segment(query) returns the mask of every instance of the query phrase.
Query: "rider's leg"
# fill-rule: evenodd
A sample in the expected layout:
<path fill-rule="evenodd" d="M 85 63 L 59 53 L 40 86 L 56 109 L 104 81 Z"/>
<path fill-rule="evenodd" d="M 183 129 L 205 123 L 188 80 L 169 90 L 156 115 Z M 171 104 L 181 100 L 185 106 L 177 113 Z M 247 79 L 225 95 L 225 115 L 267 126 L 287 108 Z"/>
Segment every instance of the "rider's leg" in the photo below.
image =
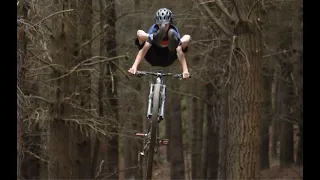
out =
<path fill-rule="evenodd" d="M 146 41 L 148 40 L 149 34 L 142 30 L 138 30 L 137 33 L 139 44 L 141 45 Z"/>
<path fill-rule="evenodd" d="M 175 29 L 171 28 L 168 32 L 168 37 L 169 41 L 168 46 L 169 50 L 172 51 L 176 50 L 176 48 L 180 45 L 181 45 L 183 50 L 185 50 L 186 49 L 188 45 L 191 40 L 191 36 L 186 34 L 187 35 L 184 35 L 181 39 L 179 34 Z"/>
<path fill-rule="evenodd" d="M 185 35 L 180 39 L 181 45 L 181 47 L 183 51 L 186 50 L 191 40 L 191 36 L 187 34 Z"/>
<path fill-rule="evenodd" d="M 158 26 L 156 25 L 152 25 L 148 31 L 149 32 L 146 32 L 142 30 L 138 30 L 137 33 L 138 38 L 139 42 L 140 45 L 144 43 L 146 41 L 150 42 L 148 43 L 160 44 L 160 41 L 164 38 L 166 29 L 167 27 L 164 25 L 163 25 L 158 28 Z"/>
<path fill-rule="evenodd" d="M 169 28 L 168 35 L 168 49 L 171 51 L 175 51 L 175 50 L 178 46 L 180 42 L 180 36 L 179 34 L 175 29 L 171 28 L 170 30 Z"/>

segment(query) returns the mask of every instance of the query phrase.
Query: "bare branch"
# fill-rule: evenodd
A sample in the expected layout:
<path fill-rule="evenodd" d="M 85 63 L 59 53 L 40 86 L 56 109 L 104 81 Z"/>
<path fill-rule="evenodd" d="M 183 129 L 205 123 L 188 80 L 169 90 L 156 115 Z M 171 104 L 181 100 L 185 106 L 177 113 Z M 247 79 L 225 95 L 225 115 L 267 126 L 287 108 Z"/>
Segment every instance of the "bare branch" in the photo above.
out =
<path fill-rule="evenodd" d="M 204 102 L 205 103 L 209 105 L 212 105 L 212 103 L 211 103 L 205 99 L 197 96 L 193 94 L 188 94 L 183 92 L 179 92 L 174 90 L 167 87 L 166 88 L 167 90 L 174 93 L 184 96 L 195 98 L 199 100 Z"/>
<path fill-rule="evenodd" d="M 44 98 L 39 96 L 30 95 L 26 97 L 28 98 L 32 98 L 41 100 L 50 104 L 54 104 L 54 103 Z"/>
<path fill-rule="evenodd" d="M 34 153 L 30 152 L 32 151 L 25 150 L 23 151 L 29 154 L 42 161 L 46 163 L 49 163 L 49 161 L 42 158 Z"/>
<path fill-rule="evenodd" d="M 104 160 L 102 160 L 99 167 L 99 170 L 94 178 L 97 178 L 100 174 L 102 170 L 102 165 L 103 167 Z"/>
<path fill-rule="evenodd" d="M 90 43 L 91 42 L 101 34 L 105 32 L 109 26 L 110 25 L 105 24 L 107 25 L 104 25 L 102 31 L 101 29 L 99 33 L 98 33 L 89 40 L 79 46 L 76 50 L 77 51 L 80 49 L 84 46 Z"/>
<path fill-rule="evenodd" d="M 139 168 L 139 165 L 135 166 L 134 166 L 126 168 L 122 170 L 117 171 L 117 172 L 110 174 L 106 175 L 108 176 L 103 177 L 103 179 L 107 179 L 112 176 L 116 174 L 119 174 L 121 172 L 127 171 L 127 170 Z M 97 177 L 93 178 L 95 179 L 99 178 Z"/>
<path fill-rule="evenodd" d="M 42 19 L 35 24 L 34 23 L 33 27 L 38 25 L 43 21 L 55 15 L 66 12 L 70 12 L 74 10 L 72 9 L 67 9 L 69 10 L 65 10 L 59 11 L 48 16 Z"/>
<path fill-rule="evenodd" d="M 232 35 L 231 31 L 228 30 L 219 20 L 210 9 L 206 4 L 201 4 L 211 18 L 217 25 L 222 31 L 223 33 L 229 37 L 233 36 Z"/>
<path fill-rule="evenodd" d="M 140 10 L 138 11 L 133 11 L 124 13 L 120 15 L 119 16 L 117 19 L 117 21 L 126 16 L 132 14 L 145 13 L 149 11 L 144 10 Z"/>
<path fill-rule="evenodd" d="M 201 2 L 198 4 L 202 4 L 200 5 L 212 2 L 215 2 L 217 0 L 212 0 L 210 1 Z"/>
<path fill-rule="evenodd" d="M 124 56 L 111 57 L 113 58 L 108 58 L 101 56 L 94 56 L 91 58 L 83 61 L 77 65 L 67 73 L 59 77 L 47 80 L 46 82 L 51 81 L 57 80 L 65 77 L 69 75 L 74 72 L 75 72 L 75 70 L 81 66 L 87 66 L 96 64 L 101 63 L 108 61 L 110 61 L 121 58 L 126 57 L 126 55 L 122 55 Z M 85 62 L 89 62 L 94 59 L 98 59 L 96 58 L 101 58 L 105 59 L 97 62 L 87 63 Z"/>
<path fill-rule="evenodd" d="M 242 13 L 239 8 L 238 3 L 237 5 L 236 0 L 232 0 L 232 1 L 234 5 L 234 7 L 236 11 L 238 17 L 240 21 L 244 21 L 243 16 L 242 18 Z"/>
<path fill-rule="evenodd" d="M 253 10 L 256 5 L 260 0 L 256 0 L 250 9 L 248 15 L 247 14 L 247 18 L 248 20 L 250 16 L 253 11 Z"/>
<path fill-rule="evenodd" d="M 112 61 L 112 62 L 119 71 L 124 74 L 127 79 L 130 80 L 129 76 L 127 75 L 126 71 L 125 71 L 121 68 L 115 63 Z"/>
<path fill-rule="evenodd" d="M 291 50 L 284 50 L 282 51 L 273 53 L 261 56 L 263 57 L 261 58 L 265 58 L 277 55 L 282 54 L 288 53 L 293 51 Z"/>
<path fill-rule="evenodd" d="M 234 19 L 228 11 L 227 8 L 226 8 L 221 0 L 215 0 L 216 5 L 220 8 L 220 9 L 228 18 L 234 22 L 237 20 L 235 19 Z"/>
<path fill-rule="evenodd" d="M 233 52 L 234 49 L 236 36 L 233 36 L 232 38 L 232 42 L 230 48 L 229 60 L 228 65 L 230 68 L 231 69 L 232 65 L 231 67 L 233 54 L 234 50 Z M 229 80 L 231 76 L 231 72 L 229 69 L 228 76 L 228 77 L 224 86 L 226 86 L 228 83 L 231 84 Z"/>

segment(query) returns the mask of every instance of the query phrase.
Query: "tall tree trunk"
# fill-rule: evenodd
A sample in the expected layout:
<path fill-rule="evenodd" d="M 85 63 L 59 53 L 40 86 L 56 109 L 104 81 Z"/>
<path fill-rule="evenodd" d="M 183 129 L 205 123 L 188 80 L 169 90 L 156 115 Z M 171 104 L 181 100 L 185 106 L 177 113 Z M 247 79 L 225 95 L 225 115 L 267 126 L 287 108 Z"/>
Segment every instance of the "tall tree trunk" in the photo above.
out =
<path fill-rule="evenodd" d="M 267 74 L 271 74 L 270 73 L 267 66 L 266 71 L 265 76 L 264 74 L 263 80 L 261 86 L 263 86 L 262 97 L 263 95 L 263 100 L 261 112 L 261 125 L 260 136 L 261 140 L 260 153 L 260 167 L 261 169 L 265 169 L 269 168 L 269 125 L 271 121 L 271 117 L 269 116 L 271 107 L 271 89 L 272 75 L 271 77 Z"/>
<path fill-rule="evenodd" d="M 170 178 L 173 179 L 184 179 L 184 162 L 183 151 L 182 132 L 182 128 L 181 107 L 181 101 L 180 103 L 181 97 L 178 95 L 173 98 L 176 99 L 172 101 L 172 106 L 171 111 L 172 109 L 171 116 L 171 127 L 170 152 L 171 171 L 171 175 Z"/>
<path fill-rule="evenodd" d="M 70 97 L 72 92 L 71 90 L 73 86 L 71 78 L 72 74 L 63 78 L 52 80 L 52 84 L 55 88 L 55 96 L 51 102 L 55 102 L 52 112 L 52 119 L 50 123 L 50 127 L 49 134 L 50 134 L 49 147 L 50 162 L 48 167 L 49 171 L 48 175 L 49 179 L 68 179 L 77 178 L 77 174 L 73 173 L 74 167 L 74 152 L 72 152 L 72 129 L 74 128 L 71 122 L 66 122 L 66 120 L 71 114 L 71 107 L 66 98 Z M 54 25 L 52 39 L 52 49 L 51 49 L 53 64 L 58 64 L 68 69 L 75 65 L 72 56 L 72 51 L 75 49 L 73 40 L 74 40 L 75 31 L 69 23 L 73 19 L 69 19 L 70 21 L 65 21 L 59 17 L 53 17 L 52 22 L 53 20 L 52 27 Z M 58 11 L 69 9 L 73 7 L 68 7 L 69 3 L 68 0 L 62 4 L 55 4 L 59 7 Z M 66 73 L 61 68 L 53 72 L 53 78 L 57 78 Z M 67 12 L 62 14 L 62 17 L 67 18 L 65 17 L 71 18 Z"/>
<path fill-rule="evenodd" d="M 98 116 L 102 119 L 104 115 L 104 111 L 103 98 L 105 94 L 104 93 L 104 87 L 103 78 L 104 74 L 105 64 L 101 63 L 94 66 L 93 65 L 94 72 L 99 72 L 97 73 L 92 73 L 91 76 L 91 89 L 92 89 L 91 93 L 92 105 L 97 111 Z M 91 21 L 92 31 L 92 37 L 98 36 L 101 30 L 102 32 L 103 30 L 103 25 L 97 26 L 96 24 L 100 22 L 101 22 L 101 12 L 100 1 L 92 1 L 92 17 Z M 104 158 L 98 158 L 100 157 L 101 139 L 99 139 L 99 136 L 96 136 L 94 141 L 92 143 L 93 150 L 91 172 L 91 177 L 95 177 L 97 175 L 96 173 L 97 167 L 99 163 L 99 160 Z M 100 44 L 103 43 L 99 38 L 92 39 L 91 50 L 93 56 L 99 56 L 101 55 Z"/>
<path fill-rule="evenodd" d="M 232 60 L 231 67 L 230 85 L 229 108 L 228 130 L 227 167 L 227 179 L 258 179 L 260 170 L 260 125 L 261 89 L 262 69 L 261 38 L 259 28 L 256 23 L 258 18 L 255 13 L 258 13 L 258 7 L 253 8 L 250 19 L 242 21 L 243 15 L 249 13 L 244 11 L 246 6 L 252 6 L 255 1 L 236 1 L 237 7 L 241 18 L 236 27 L 234 32 L 237 34 L 235 42 L 234 57 Z"/>
<path fill-rule="evenodd" d="M 92 0 L 88 0 L 83 2 L 79 2 L 77 9 L 81 12 L 79 17 L 78 32 L 78 41 L 77 45 L 82 44 L 86 45 L 81 46 L 79 50 L 74 52 L 74 56 L 79 57 L 77 63 L 77 64 L 84 60 L 92 58 L 91 45 L 90 40 L 92 36 Z M 91 143 L 91 139 L 78 129 L 76 133 L 75 133 L 77 141 L 77 145 L 75 150 L 78 151 L 78 162 L 79 160 L 78 166 L 79 178 L 88 179 L 92 178 L 91 171 L 87 171 L 92 167 Z M 80 93 L 79 98 L 80 106 L 84 109 L 92 109 L 91 102 L 92 102 L 90 97 L 91 93 L 91 72 L 89 71 L 78 72 L 77 80 Z M 83 114 L 84 117 L 88 115 L 82 112 L 76 114 Z"/>
<path fill-rule="evenodd" d="M 278 71 L 277 63 L 275 63 L 274 68 L 274 72 L 271 90 L 271 96 L 272 110 L 272 114 L 271 133 L 271 156 L 273 159 L 277 159 L 278 158 L 277 151 L 277 146 L 279 131 L 278 124 L 279 124 L 277 116 L 278 112 L 277 107 L 278 106 L 277 99 L 278 80 Z"/>
<path fill-rule="evenodd" d="M 198 126 L 197 128 L 198 123 L 197 123 L 199 116 L 198 105 L 198 101 L 196 98 L 192 98 L 192 116 L 189 117 L 192 118 L 192 128 L 189 128 L 192 130 L 191 139 L 191 157 L 192 179 L 198 179 L 197 172 L 198 168 L 197 163 L 198 156 L 197 151 L 197 142 Z"/>
<path fill-rule="evenodd" d="M 130 170 L 125 170 L 133 165 L 132 162 L 132 155 L 134 154 L 130 153 L 133 151 L 131 149 L 134 142 L 128 137 L 124 137 L 123 141 L 124 143 L 123 147 L 124 161 L 124 169 L 125 169 L 124 173 L 124 177 L 125 179 L 129 179 L 132 175 L 132 173 L 133 171 L 129 169 Z M 133 124 L 126 122 L 127 123 L 125 127 L 129 128 L 133 126 L 131 125 Z"/>
<path fill-rule="evenodd" d="M 170 100 L 166 98 L 165 107 L 165 108 L 167 111 L 165 113 L 165 123 L 164 121 L 165 125 L 165 138 L 169 139 L 170 141 L 171 137 L 171 120 L 172 122 L 171 116 L 172 118 L 171 113 L 173 112 L 169 111 L 171 108 L 171 104 Z M 166 157 L 168 162 L 170 161 L 170 144 L 172 143 L 169 143 L 166 147 L 167 151 L 166 149 L 167 155 Z"/>
<path fill-rule="evenodd" d="M 107 63 L 107 82 L 106 86 L 107 96 L 109 100 L 110 110 L 109 116 L 115 121 L 113 122 L 109 122 L 108 132 L 112 133 L 108 139 L 107 150 L 107 165 L 108 173 L 114 174 L 108 177 L 108 179 L 118 179 L 119 177 L 118 173 L 116 173 L 119 167 L 119 151 L 118 153 L 119 145 L 119 137 L 118 133 L 119 129 L 118 116 L 117 106 L 118 108 L 117 91 L 117 85 L 116 66 L 114 66 L 118 63 L 115 61 Z M 116 21 L 115 6 L 115 0 L 107 0 L 107 1 L 104 11 L 105 17 L 104 17 L 106 21 L 101 21 L 110 26 L 107 29 L 107 36 L 103 38 L 105 38 L 104 44 L 106 45 L 107 54 L 105 55 L 108 57 L 116 57 L 116 36 L 115 25 Z"/>
<path fill-rule="evenodd" d="M 293 72 L 294 80 L 295 88 L 294 86 L 295 92 L 295 103 L 294 118 L 298 120 L 299 122 L 299 135 L 300 133 L 299 139 L 296 157 L 296 163 L 298 164 L 302 164 L 303 162 L 303 145 L 302 147 L 303 141 L 303 130 L 302 126 L 303 122 L 302 109 L 302 98 L 303 94 L 302 93 L 302 76 L 303 78 L 302 69 L 302 7 L 301 0 L 294 0 L 292 6 L 293 11 L 292 22 L 292 48 L 294 53 L 292 58 L 293 64 Z"/>
<path fill-rule="evenodd" d="M 292 88 L 290 83 L 288 82 L 291 82 L 290 73 L 291 75 L 292 69 L 291 64 L 285 62 L 281 64 L 281 68 L 283 73 L 282 77 L 284 78 L 279 81 L 279 92 L 280 101 L 278 102 L 280 107 L 279 106 L 280 112 L 279 117 L 281 122 L 280 137 L 280 166 L 283 168 L 289 167 L 294 161 L 294 156 L 293 152 L 294 148 L 293 133 L 293 122 L 287 117 L 291 117 L 290 108 L 291 110 L 292 102 L 293 88 Z"/>
<path fill-rule="evenodd" d="M 211 103 L 213 103 L 213 105 L 209 104 L 207 104 L 207 115 L 206 113 L 207 119 L 207 126 L 206 124 L 207 130 L 206 140 L 207 142 L 207 157 L 205 157 L 206 161 L 208 161 L 207 174 L 204 172 L 204 177 L 201 178 L 210 179 L 217 179 L 218 173 L 218 167 L 219 153 L 218 155 L 219 148 L 218 129 L 217 122 L 219 121 L 218 114 L 220 110 L 219 106 L 218 105 L 218 99 L 217 92 L 214 93 L 213 86 L 210 82 L 206 86 L 206 99 Z"/>
<path fill-rule="evenodd" d="M 283 168 L 290 167 L 290 165 L 294 162 L 293 149 L 293 126 L 292 122 L 288 122 L 288 120 L 281 120 L 280 142 L 280 166 Z M 284 111 L 286 111 L 285 107 L 283 107 Z M 282 101 L 285 102 L 289 102 L 287 101 Z M 284 104 L 283 106 L 285 106 Z"/>
<path fill-rule="evenodd" d="M 200 178 L 203 179 L 207 179 L 208 165 L 208 159 L 209 149 L 208 147 L 210 144 L 211 143 L 208 131 L 209 129 L 208 124 L 207 122 L 210 117 L 208 110 L 209 108 L 207 104 L 207 109 L 206 113 L 205 124 L 204 124 L 205 126 L 203 142 L 202 163 L 201 161 L 201 171 Z"/>
<path fill-rule="evenodd" d="M 196 158 L 197 169 L 196 174 L 197 179 L 200 179 L 201 173 L 202 154 L 202 148 L 203 140 L 202 142 L 203 136 L 203 128 L 204 110 L 204 102 L 198 100 L 197 107 L 199 114 L 197 115 L 199 115 L 197 119 L 197 138 L 196 143 L 197 143 L 196 148 L 197 160 Z"/>
<path fill-rule="evenodd" d="M 21 96 L 25 85 L 24 86 L 25 72 L 26 68 L 23 66 L 25 66 L 27 47 L 27 43 L 26 34 L 23 27 L 23 24 L 18 24 L 17 37 L 17 49 L 18 51 L 17 56 L 18 54 L 17 63 L 17 70 L 18 78 L 17 76 L 18 97 Z M 21 177 L 22 152 L 22 128 L 24 113 L 24 106 L 22 101 L 19 101 L 19 97 L 18 99 L 17 105 L 17 178 L 20 179 Z M 18 16 L 22 17 L 23 19 L 27 19 L 27 12 L 28 10 L 25 3 L 25 0 L 21 0 L 23 1 L 20 1 L 20 5 L 18 11 Z"/>
<path fill-rule="evenodd" d="M 128 148 L 130 152 L 126 152 L 130 154 L 127 160 L 125 157 L 125 169 L 126 169 L 133 166 L 137 166 L 139 162 L 138 163 L 139 151 L 143 148 L 142 145 L 142 141 L 135 139 L 130 138 L 128 144 Z M 141 130 L 143 129 L 141 119 L 145 120 L 145 116 L 144 112 L 140 111 L 137 111 L 137 114 L 133 117 L 135 117 L 132 123 L 132 126 L 128 128 L 134 130 Z M 137 169 L 128 170 L 125 171 L 125 178 L 132 178 L 132 177 L 139 179 L 143 177 L 139 177 L 142 173 L 142 168 L 135 168 Z M 134 21 L 133 25 L 133 29 L 135 30 L 139 29 L 141 23 L 139 18 L 135 18 Z M 140 8 L 140 1 L 138 0 L 134 0 L 134 11 L 138 11 Z M 138 109 L 144 109 L 140 100 L 139 102 L 139 96 L 136 96 L 136 103 L 140 102 L 134 107 Z M 141 86 L 141 82 L 140 80 L 137 82 L 133 84 L 137 85 L 135 87 L 139 93 L 143 90 Z M 130 163 L 126 163 L 126 161 L 129 161 L 130 159 Z M 136 177 L 133 175 L 138 175 Z"/>
<path fill-rule="evenodd" d="M 219 158 L 218 175 L 218 179 L 227 179 L 227 160 L 228 153 L 227 155 L 228 141 L 228 128 L 229 108 L 229 99 L 228 101 L 229 95 L 229 86 L 227 83 L 226 86 L 222 87 L 221 92 L 222 92 L 221 97 L 221 107 L 222 111 L 219 126 L 220 124 L 219 133 Z M 227 71 L 228 74 L 230 70 L 230 66 Z"/>
<path fill-rule="evenodd" d="M 21 176 L 26 179 L 38 179 L 40 174 L 40 164 L 42 160 L 41 158 L 41 160 L 37 157 L 41 157 L 40 154 L 41 149 L 40 146 L 41 146 L 40 142 L 40 135 L 36 135 L 41 133 L 40 129 L 39 128 L 39 124 L 36 124 L 33 131 L 32 131 L 28 133 L 24 133 L 27 135 L 23 138 L 23 142 L 27 142 L 29 143 L 24 143 L 24 155 L 25 153 L 23 160 L 21 164 Z M 30 133 L 37 134 L 34 136 L 29 136 L 26 134 L 32 134 Z"/>

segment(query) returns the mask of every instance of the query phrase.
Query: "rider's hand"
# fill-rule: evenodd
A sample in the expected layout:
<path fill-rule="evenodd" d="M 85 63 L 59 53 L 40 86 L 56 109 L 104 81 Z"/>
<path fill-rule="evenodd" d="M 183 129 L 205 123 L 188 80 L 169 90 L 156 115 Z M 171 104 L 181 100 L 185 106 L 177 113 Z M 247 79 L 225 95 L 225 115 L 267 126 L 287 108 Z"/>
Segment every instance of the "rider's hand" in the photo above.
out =
<path fill-rule="evenodd" d="M 190 75 L 188 71 L 184 71 L 183 74 L 182 72 L 183 78 L 189 78 Z"/>
<path fill-rule="evenodd" d="M 128 71 L 129 73 L 134 74 L 137 72 L 137 68 L 135 67 L 131 67 Z"/>

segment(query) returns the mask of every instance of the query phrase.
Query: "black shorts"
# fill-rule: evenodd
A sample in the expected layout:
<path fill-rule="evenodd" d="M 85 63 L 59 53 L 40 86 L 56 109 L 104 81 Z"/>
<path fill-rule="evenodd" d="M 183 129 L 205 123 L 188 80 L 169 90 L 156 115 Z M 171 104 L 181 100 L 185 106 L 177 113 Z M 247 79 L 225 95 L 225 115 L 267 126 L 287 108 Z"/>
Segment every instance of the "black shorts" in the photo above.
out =
<path fill-rule="evenodd" d="M 156 45 L 152 44 L 152 45 L 144 57 L 148 63 L 152 66 L 156 66 L 167 67 L 173 64 L 177 58 L 176 51 L 169 51 L 168 47 L 160 47 Z M 144 41 L 144 43 L 140 45 L 137 37 L 134 44 L 140 49 L 138 50 L 142 49 L 145 43 Z M 185 54 L 187 52 L 188 48 L 188 47 L 182 50 Z"/>

